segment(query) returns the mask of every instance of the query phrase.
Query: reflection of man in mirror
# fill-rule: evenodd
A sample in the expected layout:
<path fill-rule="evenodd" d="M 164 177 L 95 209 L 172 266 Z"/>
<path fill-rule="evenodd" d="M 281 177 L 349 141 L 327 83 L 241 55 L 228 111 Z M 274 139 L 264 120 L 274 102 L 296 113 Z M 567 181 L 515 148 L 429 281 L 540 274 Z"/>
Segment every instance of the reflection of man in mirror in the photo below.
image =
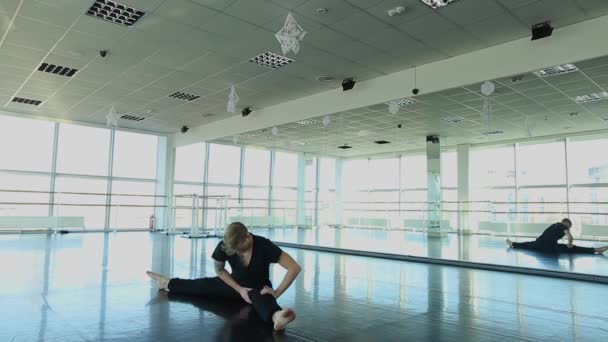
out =
<path fill-rule="evenodd" d="M 582 247 L 573 245 L 573 241 L 574 239 L 570 232 L 570 228 L 572 227 L 571 219 L 565 218 L 560 222 L 556 223 L 547 228 L 535 241 L 525 242 L 520 243 L 512 241 L 508 239 L 506 241 L 511 248 L 531 250 L 546 253 L 588 254 L 602 254 L 608 250 L 608 246 L 596 248 L 590 247 Z M 568 242 L 567 244 L 561 244 L 557 242 L 565 236 L 567 236 Z"/>

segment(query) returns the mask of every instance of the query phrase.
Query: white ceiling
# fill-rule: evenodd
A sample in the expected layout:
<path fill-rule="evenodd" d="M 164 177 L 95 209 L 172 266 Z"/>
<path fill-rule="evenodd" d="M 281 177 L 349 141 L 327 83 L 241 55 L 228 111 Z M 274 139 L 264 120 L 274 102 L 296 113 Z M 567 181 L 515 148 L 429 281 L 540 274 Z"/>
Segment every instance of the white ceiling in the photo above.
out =
<path fill-rule="evenodd" d="M 229 86 L 236 83 L 241 103 L 259 109 L 337 87 L 338 83 L 318 83 L 315 76 L 332 74 L 337 80 L 352 76 L 360 81 L 528 36 L 530 24 L 551 19 L 556 29 L 608 13 L 608 0 L 461 0 L 435 12 L 417 0 L 125 0 L 119 2 L 148 12 L 143 19 L 130 29 L 84 15 L 93 0 L 1 0 L 0 5 L 0 110 L 103 124 L 110 105 L 114 104 L 119 111 L 147 118 L 137 123 L 121 120 L 119 126 L 166 133 L 177 132 L 182 125 L 197 126 L 235 115 L 226 112 L 225 103 Z M 298 55 L 287 55 L 297 61 L 275 72 L 247 63 L 249 58 L 267 51 L 279 52 L 280 48 L 273 35 L 282 25 L 289 11 L 308 33 Z M 35 71 L 44 62 L 80 69 L 73 79 Z M 202 96 L 198 100 L 185 103 L 166 97 L 177 90 Z M 10 102 L 14 96 L 44 101 L 40 107 L 34 107 Z M 388 18 L 386 10 L 399 5 L 407 6 L 405 15 Z M 108 58 L 101 58 L 97 52 L 103 49 L 110 50 Z M 327 15 L 319 15 L 316 10 L 320 7 L 328 8 Z M 200 114 L 213 114 L 208 119 Z"/>
<path fill-rule="evenodd" d="M 608 56 L 591 60 L 574 63 L 580 69 L 574 72 L 541 78 L 532 73 L 520 75 L 524 79 L 514 82 L 512 77 L 495 80 L 496 90 L 490 97 L 493 115 L 489 125 L 482 115 L 485 98 L 480 92 L 480 83 L 416 97 L 417 103 L 403 107 L 397 114 L 390 114 L 385 103 L 331 115 L 329 125 L 325 126 L 322 117 L 315 118 L 317 122 L 308 126 L 295 123 L 277 126 L 276 136 L 271 128 L 238 136 L 237 142 L 244 145 L 295 151 L 340 157 L 350 157 L 424 149 L 426 135 L 439 134 L 443 145 L 450 146 L 465 143 L 481 143 L 604 129 L 608 129 L 608 99 L 580 104 L 573 100 L 577 96 L 608 91 Z M 481 134 L 492 130 L 502 130 L 503 134 L 495 136 L 488 136 Z M 459 117 L 465 119 L 457 123 L 447 123 L 441 119 Z M 233 143 L 235 137 L 226 137 L 217 141 Z M 353 147 L 347 151 L 336 148 L 345 144 Z M 389 141 L 391 144 L 378 145 L 373 142 L 381 140 Z"/>

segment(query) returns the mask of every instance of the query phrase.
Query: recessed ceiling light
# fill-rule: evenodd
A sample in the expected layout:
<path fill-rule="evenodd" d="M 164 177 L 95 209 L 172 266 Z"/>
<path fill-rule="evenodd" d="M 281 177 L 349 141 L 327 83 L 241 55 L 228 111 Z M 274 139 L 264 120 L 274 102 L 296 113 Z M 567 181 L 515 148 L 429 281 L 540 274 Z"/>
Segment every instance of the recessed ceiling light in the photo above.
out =
<path fill-rule="evenodd" d="M 144 117 L 140 117 L 132 115 L 125 115 L 121 116 L 121 120 L 122 119 L 134 121 L 141 121 L 145 119 Z"/>
<path fill-rule="evenodd" d="M 38 69 L 38 71 L 49 73 L 61 76 L 71 77 L 75 75 L 75 73 L 79 70 L 70 68 L 52 64 L 46 63 L 42 63 Z"/>
<path fill-rule="evenodd" d="M 434 9 L 435 9 L 446 6 L 451 3 L 457 0 L 421 0 L 421 1 L 429 6 Z"/>
<path fill-rule="evenodd" d="M 138 9 L 121 4 L 115 1 L 105 0 L 96 0 L 86 13 L 86 15 L 97 18 L 127 27 L 131 27 L 143 17 L 146 13 Z"/>
<path fill-rule="evenodd" d="M 534 72 L 535 75 L 542 78 L 557 75 L 564 74 L 576 71 L 578 71 L 578 69 L 575 65 L 571 64 L 562 64 L 564 65 L 559 65 L 550 67 L 540 70 Z"/>
<path fill-rule="evenodd" d="M 608 96 L 608 92 L 598 92 L 600 93 L 595 93 L 587 95 L 576 96 L 574 99 L 575 102 L 580 103 L 595 102 L 593 101 L 605 100 Z"/>
<path fill-rule="evenodd" d="M 199 96 L 190 94 L 178 91 L 174 93 L 168 96 L 168 97 L 184 101 L 189 102 L 197 99 L 201 97 Z"/>
<path fill-rule="evenodd" d="M 270 52 L 266 52 L 261 54 L 250 59 L 249 62 L 263 66 L 268 68 L 277 69 L 295 61 L 287 57 Z"/>
<path fill-rule="evenodd" d="M 493 131 L 482 132 L 481 134 L 488 136 L 499 135 L 504 133 L 503 131 L 499 130 L 491 130 Z"/>
<path fill-rule="evenodd" d="M 319 8 L 316 10 L 318 14 L 324 15 L 327 14 L 328 10 L 325 8 Z"/>
<path fill-rule="evenodd" d="M 42 101 L 30 99 L 27 99 L 18 97 L 14 97 L 12 100 L 12 102 L 29 105 L 39 106 L 42 102 Z"/>

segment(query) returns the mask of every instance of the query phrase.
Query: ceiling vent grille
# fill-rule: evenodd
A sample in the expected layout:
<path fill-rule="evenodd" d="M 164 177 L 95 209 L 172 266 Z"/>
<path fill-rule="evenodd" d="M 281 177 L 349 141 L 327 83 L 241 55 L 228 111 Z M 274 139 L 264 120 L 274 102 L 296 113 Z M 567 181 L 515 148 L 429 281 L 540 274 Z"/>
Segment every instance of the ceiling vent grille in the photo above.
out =
<path fill-rule="evenodd" d="M 344 149 L 342 150 L 350 149 L 353 147 L 346 145 L 341 145 L 343 146 L 338 146 L 339 149 Z"/>
<path fill-rule="evenodd" d="M 303 120 L 297 121 L 295 123 L 300 125 L 304 125 L 305 126 L 317 124 L 321 122 L 321 121 L 313 119 L 307 119 Z"/>
<path fill-rule="evenodd" d="M 250 59 L 249 62 L 262 66 L 273 69 L 278 69 L 295 61 L 287 57 L 270 52 L 266 52 Z"/>
<path fill-rule="evenodd" d="M 598 92 L 600 93 L 595 93 L 587 95 L 576 96 L 574 99 L 575 102 L 580 103 L 586 103 L 591 102 L 608 99 L 608 92 Z"/>
<path fill-rule="evenodd" d="M 42 102 L 42 101 L 30 99 L 27 99 L 18 97 L 14 97 L 12 100 L 12 102 L 30 105 L 39 106 Z"/>
<path fill-rule="evenodd" d="M 132 115 L 125 115 L 121 116 L 121 120 L 122 119 L 134 121 L 141 121 L 145 119 L 144 117 L 140 117 Z"/>
<path fill-rule="evenodd" d="M 449 124 L 455 124 L 461 122 L 465 120 L 464 118 L 456 116 L 452 117 L 446 117 L 442 118 L 442 122 L 443 121 Z"/>
<path fill-rule="evenodd" d="M 535 75 L 540 78 L 552 76 L 564 74 L 576 71 L 578 71 L 578 69 L 575 65 L 571 64 L 565 64 L 563 65 L 554 66 L 539 70 L 534 72 Z"/>
<path fill-rule="evenodd" d="M 380 141 L 376 141 L 373 143 L 381 145 L 386 144 L 390 144 L 390 142 L 388 141 L 382 140 L 378 140 Z"/>
<path fill-rule="evenodd" d="M 103 0 L 96 0 L 95 2 L 86 13 L 86 15 L 117 24 L 128 27 L 132 26 L 140 20 L 146 13 L 137 9 L 115 2 L 117 1 Z"/>
<path fill-rule="evenodd" d="M 190 94 L 177 91 L 167 97 L 172 98 L 180 100 L 187 102 L 189 102 L 197 99 L 201 97 L 199 96 Z"/>
<path fill-rule="evenodd" d="M 482 132 L 481 134 L 488 136 L 491 136 L 503 134 L 504 132 L 500 130 L 494 130 L 490 131 Z"/>
<path fill-rule="evenodd" d="M 47 63 L 42 63 L 38 69 L 38 71 L 49 73 L 62 76 L 71 77 L 75 75 L 78 70 L 76 69 L 61 66 Z"/>
<path fill-rule="evenodd" d="M 421 0 L 421 1 L 429 6 L 434 9 L 435 9 L 446 6 L 455 1 L 457 0 Z"/>

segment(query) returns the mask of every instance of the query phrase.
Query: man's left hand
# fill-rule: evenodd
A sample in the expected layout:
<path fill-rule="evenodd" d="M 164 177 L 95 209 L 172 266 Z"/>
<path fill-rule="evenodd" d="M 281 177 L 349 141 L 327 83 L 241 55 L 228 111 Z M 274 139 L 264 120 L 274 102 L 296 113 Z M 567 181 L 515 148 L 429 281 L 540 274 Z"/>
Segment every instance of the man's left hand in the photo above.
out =
<path fill-rule="evenodd" d="M 275 291 L 271 288 L 267 286 L 265 286 L 260 292 L 261 295 L 267 294 L 271 294 L 273 297 L 277 298 L 277 295 Z"/>

